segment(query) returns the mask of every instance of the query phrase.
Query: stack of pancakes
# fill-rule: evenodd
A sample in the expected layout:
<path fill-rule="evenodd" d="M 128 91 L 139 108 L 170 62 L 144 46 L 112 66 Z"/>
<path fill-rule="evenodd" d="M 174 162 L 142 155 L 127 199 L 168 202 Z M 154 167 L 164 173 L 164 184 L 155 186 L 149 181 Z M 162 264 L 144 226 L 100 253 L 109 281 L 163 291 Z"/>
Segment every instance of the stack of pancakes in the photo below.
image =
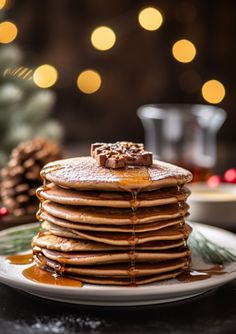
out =
<path fill-rule="evenodd" d="M 186 245 L 186 241 L 192 229 L 184 222 L 189 210 L 186 201 L 190 191 L 184 185 L 192 179 L 191 173 L 181 168 L 164 162 L 156 161 L 150 166 L 128 166 L 124 168 L 114 170 L 97 166 L 96 161 L 90 157 L 81 157 L 48 163 L 40 173 L 45 183 L 37 192 L 41 203 L 38 218 L 42 223 L 43 231 L 33 238 L 33 251 L 36 264 L 45 270 L 61 275 L 72 276 L 85 283 L 118 285 L 143 284 L 176 277 L 189 267 L 190 251 Z"/>

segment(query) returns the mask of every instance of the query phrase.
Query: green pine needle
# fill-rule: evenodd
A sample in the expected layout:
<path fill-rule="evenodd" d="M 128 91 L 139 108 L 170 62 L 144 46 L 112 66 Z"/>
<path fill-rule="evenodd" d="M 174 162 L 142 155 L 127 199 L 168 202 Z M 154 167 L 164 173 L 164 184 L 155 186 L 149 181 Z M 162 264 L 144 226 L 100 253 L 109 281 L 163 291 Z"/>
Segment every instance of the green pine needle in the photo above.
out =
<path fill-rule="evenodd" d="M 38 226 L 28 228 L 23 230 L 10 232 L 4 236 L 0 238 L 0 255 L 6 255 L 24 251 L 28 250 L 31 246 L 31 242 L 33 237 L 38 233 L 40 229 L 40 225 L 36 225 Z"/>
<path fill-rule="evenodd" d="M 214 243 L 208 239 L 200 232 L 195 229 L 193 229 L 193 231 L 188 240 L 188 245 L 192 251 L 194 255 L 196 255 L 202 257 L 205 262 L 209 263 L 222 265 L 228 263 L 236 261 L 236 256 L 227 249 L 218 245 Z"/>

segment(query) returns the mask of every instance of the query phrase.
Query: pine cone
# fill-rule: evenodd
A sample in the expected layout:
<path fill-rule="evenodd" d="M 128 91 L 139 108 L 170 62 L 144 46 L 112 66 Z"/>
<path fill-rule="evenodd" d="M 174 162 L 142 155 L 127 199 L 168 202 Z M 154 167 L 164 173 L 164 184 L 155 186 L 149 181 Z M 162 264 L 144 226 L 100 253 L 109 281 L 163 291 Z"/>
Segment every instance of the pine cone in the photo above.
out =
<path fill-rule="evenodd" d="M 8 163 L 2 170 L 1 175 L 2 179 L 1 186 L 1 193 L 3 205 L 5 205 L 13 215 L 18 216 L 36 213 L 38 207 L 38 201 L 35 194 L 36 189 L 41 185 L 42 181 L 40 177 L 40 172 L 43 166 L 47 163 L 61 158 L 61 148 L 56 143 L 46 139 L 37 138 L 22 143 L 13 150 Z"/>

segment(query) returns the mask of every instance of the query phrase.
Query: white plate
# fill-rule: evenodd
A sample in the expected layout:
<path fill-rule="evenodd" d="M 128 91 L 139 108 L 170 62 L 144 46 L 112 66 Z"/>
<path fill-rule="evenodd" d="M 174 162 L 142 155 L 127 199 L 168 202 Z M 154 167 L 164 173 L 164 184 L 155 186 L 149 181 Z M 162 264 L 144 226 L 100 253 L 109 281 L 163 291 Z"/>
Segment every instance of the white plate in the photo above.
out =
<path fill-rule="evenodd" d="M 190 206 L 190 216 L 187 218 L 195 222 L 210 224 L 219 227 L 231 229 L 235 229 L 236 225 L 236 185 L 223 183 L 215 187 L 211 187 L 202 181 L 198 183 L 193 183 L 189 185 L 191 191 L 191 195 L 188 199 L 188 203 Z"/>
<path fill-rule="evenodd" d="M 189 282 L 180 282 L 174 279 L 158 283 L 137 287 L 120 287 L 89 285 L 85 285 L 81 288 L 54 286 L 46 284 L 39 284 L 26 279 L 22 274 L 22 271 L 31 265 L 14 265 L 7 263 L 4 256 L 0 256 L 0 282 L 12 287 L 22 290 L 28 293 L 48 299 L 65 302 L 87 305 L 112 306 L 125 306 L 144 305 L 165 303 L 189 298 L 203 293 L 226 283 L 236 278 L 236 261 L 226 266 L 222 275 L 214 276 L 201 281 Z M 221 247 L 226 247 L 236 256 L 236 235 L 218 228 L 194 223 L 193 227 L 199 231 L 207 238 Z M 30 224 L 8 229 L 0 232 L 0 241 L 3 236 L 6 237 L 7 233 L 14 231 L 19 231 L 28 228 Z"/>

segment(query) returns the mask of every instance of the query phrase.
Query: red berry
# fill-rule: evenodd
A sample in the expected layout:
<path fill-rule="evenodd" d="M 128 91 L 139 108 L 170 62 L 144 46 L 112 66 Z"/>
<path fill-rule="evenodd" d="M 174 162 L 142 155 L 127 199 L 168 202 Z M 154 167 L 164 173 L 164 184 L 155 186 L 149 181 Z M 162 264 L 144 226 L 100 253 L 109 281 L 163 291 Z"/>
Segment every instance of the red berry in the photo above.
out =
<path fill-rule="evenodd" d="M 227 170 L 224 174 L 224 180 L 227 182 L 232 183 L 236 183 L 236 168 L 231 168 Z"/>
<path fill-rule="evenodd" d="M 222 177 L 218 175 L 212 175 L 212 177 L 211 175 L 207 181 L 207 183 L 210 187 L 214 187 L 213 188 L 218 186 L 222 181 Z"/>
<path fill-rule="evenodd" d="M 9 213 L 8 209 L 5 207 L 1 207 L 0 210 L 0 217 L 3 216 L 1 217 L 8 215 Z"/>

